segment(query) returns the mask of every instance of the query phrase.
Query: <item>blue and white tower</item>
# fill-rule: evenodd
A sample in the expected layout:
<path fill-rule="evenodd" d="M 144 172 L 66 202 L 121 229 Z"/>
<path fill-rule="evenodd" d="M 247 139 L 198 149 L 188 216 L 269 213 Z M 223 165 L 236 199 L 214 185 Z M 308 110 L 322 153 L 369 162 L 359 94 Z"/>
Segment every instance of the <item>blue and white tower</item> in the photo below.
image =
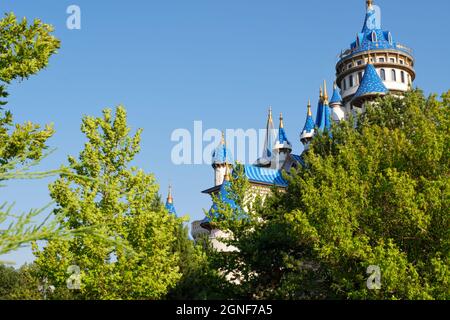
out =
<path fill-rule="evenodd" d="M 351 43 L 350 47 L 342 52 L 339 60 L 336 66 L 336 83 L 339 88 L 343 107 L 347 114 L 351 112 L 354 108 L 359 108 L 363 107 L 364 103 L 380 93 L 380 91 L 371 96 L 368 92 L 364 92 L 365 99 L 355 96 L 360 88 L 368 65 L 372 65 L 371 71 L 375 70 L 376 74 L 388 92 L 400 95 L 404 93 L 410 89 L 410 84 L 414 81 L 416 74 L 414 69 L 415 61 L 411 49 L 397 42 L 392 33 L 382 28 L 381 17 L 381 9 L 374 4 L 372 0 L 366 0 L 366 14 L 362 31 L 357 33 L 355 41 Z M 373 73 L 368 80 L 378 81 Z M 339 118 L 338 114 L 334 114 L 332 119 Z"/>

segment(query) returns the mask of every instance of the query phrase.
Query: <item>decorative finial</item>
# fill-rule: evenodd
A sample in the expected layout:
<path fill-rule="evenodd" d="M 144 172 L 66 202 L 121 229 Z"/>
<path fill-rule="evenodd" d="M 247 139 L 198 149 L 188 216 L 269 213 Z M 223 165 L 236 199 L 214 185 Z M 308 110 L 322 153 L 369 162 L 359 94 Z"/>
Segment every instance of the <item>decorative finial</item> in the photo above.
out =
<path fill-rule="evenodd" d="M 172 188 L 171 184 L 170 186 L 169 184 L 169 189 L 168 193 L 167 202 L 169 204 L 173 204 Z"/>
<path fill-rule="evenodd" d="M 269 106 L 269 120 L 270 122 L 273 118 L 272 113 L 272 106 Z"/>
<path fill-rule="evenodd" d="M 282 113 L 280 113 L 280 126 L 278 127 L 283 128 L 284 128 L 283 117 Z"/>
<path fill-rule="evenodd" d="M 226 144 L 225 137 L 225 133 L 226 132 L 222 131 L 221 144 L 221 145 L 225 145 Z"/>
<path fill-rule="evenodd" d="M 320 95 L 319 95 L 321 102 L 323 99 L 323 89 L 321 85 L 320 90 Z"/>
<path fill-rule="evenodd" d="M 307 105 L 308 111 L 308 116 L 312 116 L 311 105 L 311 101 L 309 98 L 308 103 L 308 107 Z"/>
<path fill-rule="evenodd" d="M 368 0 L 366 1 L 367 5 L 367 8 L 372 8 L 373 4 L 373 0 Z"/>
<path fill-rule="evenodd" d="M 327 86 L 326 80 L 324 80 L 324 101 L 328 101 L 328 97 Z"/>

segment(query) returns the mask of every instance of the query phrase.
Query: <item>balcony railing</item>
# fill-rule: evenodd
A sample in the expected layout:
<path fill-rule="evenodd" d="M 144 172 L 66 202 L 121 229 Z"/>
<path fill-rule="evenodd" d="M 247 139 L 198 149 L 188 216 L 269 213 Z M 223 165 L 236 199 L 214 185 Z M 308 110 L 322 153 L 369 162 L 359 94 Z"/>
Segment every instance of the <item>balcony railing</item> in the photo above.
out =
<path fill-rule="evenodd" d="M 341 60 L 346 58 L 352 55 L 356 52 L 362 52 L 370 50 L 383 50 L 383 48 L 380 48 L 380 42 L 373 42 L 375 43 L 371 43 L 363 50 L 362 51 L 360 47 L 353 48 L 355 49 L 350 49 L 342 50 L 340 56 L 339 54 L 339 59 Z M 413 50 L 410 48 L 401 44 L 397 43 L 398 44 L 394 45 L 392 49 L 402 51 L 410 55 L 411 56 L 413 56 Z"/>

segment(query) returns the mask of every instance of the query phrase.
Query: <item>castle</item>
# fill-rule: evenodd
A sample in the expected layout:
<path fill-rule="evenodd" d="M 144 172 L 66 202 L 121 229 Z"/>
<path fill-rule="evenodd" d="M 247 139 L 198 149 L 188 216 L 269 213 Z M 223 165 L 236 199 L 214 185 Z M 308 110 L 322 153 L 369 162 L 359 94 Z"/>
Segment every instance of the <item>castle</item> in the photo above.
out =
<path fill-rule="evenodd" d="M 371 103 L 378 97 L 388 94 L 401 95 L 410 89 L 415 77 L 414 65 L 415 61 L 411 49 L 398 43 L 390 31 L 382 30 L 381 21 L 381 16 L 379 7 L 373 4 L 373 0 L 366 0 L 366 13 L 362 30 L 358 33 L 348 49 L 342 51 L 336 66 L 336 78 L 331 99 L 329 99 L 326 82 L 320 90 L 316 116 L 314 121 L 310 103 L 308 103 L 306 124 L 300 135 L 300 139 L 305 148 L 305 152 L 317 132 L 330 130 L 333 122 L 338 122 L 347 119 L 349 115 L 363 112 L 367 103 Z M 254 165 L 244 165 L 244 172 L 251 186 L 251 192 L 264 196 L 271 192 L 273 186 L 283 189 L 287 187 L 287 182 L 283 179 L 282 172 L 289 172 L 292 168 L 303 167 L 302 155 L 293 153 L 293 149 L 284 129 L 283 117 L 280 116 L 279 129 L 275 130 L 273 120 L 272 110 L 269 110 L 263 154 Z M 221 200 L 233 205 L 232 201 L 228 197 L 229 174 L 234 162 L 223 138 L 220 144 L 213 153 L 212 163 L 215 185 L 202 193 L 218 196 Z M 235 250 L 228 247 L 216 239 L 228 236 L 223 232 L 214 228 L 211 219 L 217 211 L 217 206 L 214 202 L 208 214 L 203 220 L 193 222 L 191 232 L 194 240 L 203 235 L 209 237 L 214 247 L 220 251 Z M 166 204 L 170 212 L 175 212 L 172 197 L 170 193 Z"/>

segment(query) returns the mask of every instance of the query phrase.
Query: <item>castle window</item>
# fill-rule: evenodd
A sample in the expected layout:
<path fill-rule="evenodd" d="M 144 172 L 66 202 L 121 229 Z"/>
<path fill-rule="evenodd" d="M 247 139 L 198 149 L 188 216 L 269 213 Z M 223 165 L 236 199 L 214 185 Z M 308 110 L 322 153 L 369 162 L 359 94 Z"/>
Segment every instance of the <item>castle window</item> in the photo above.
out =
<path fill-rule="evenodd" d="M 354 80 L 353 75 L 350 75 L 349 78 L 350 87 L 351 89 L 354 85 Z"/>
<path fill-rule="evenodd" d="M 347 91 L 347 83 L 345 78 L 344 77 L 342 85 L 345 91 L 346 89 Z"/>
<path fill-rule="evenodd" d="M 401 79 L 402 83 L 405 83 L 406 81 L 405 76 L 405 72 L 403 71 L 401 71 Z"/>
<path fill-rule="evenodd" d="M 391 77 L 392 81 L 396 82 L 397 81 L 397 77 L 396 70 L 394 69 L 392 69 L 391 73 Z"/>
<path fill-rule="evenodd" d="M 373 31 L 371 36 L 372 38 L 372 42 L 377 42 L 378 40 L 377 41 L 377 36 L 375 31 Z"/>
<path fill-rule="evenodd" d="M 386 73 L 385 69 L 381 69 L 380 72 L 380 76 L 383 81 L 386 81 Z"/>
<path fill-rule="evenodd" d="M 348 63 L 348 68 L 349 70 L 352 66 L 351 62 L 349 65 Z"/>
<path fill-rule="evenodd" d="M 404 64 L 404 60 L 400 60 L 400 64 L 404 65 L 402 64 Z"/>
<path fill-rule="evenodd" d="M 385 58 L 381 57 L 380 59 L 379 57 L 379 62 L 384 63 L 385 62 Z"/>
<path fill-rule="evenodd" d="M 357 63 L 358 67 L 360 65 L 362 65 L 363 61 L 362 60 L 358 60 Z"/>
<path fill-rule="evenodd" d="M 358 80 L 359 84 L 361 84 L 363 76 L 363 72 L 359 72 L 358 75 Z"/>
<path fill-rule="evenodd" d="M 396 61 L 396 59 L 394 58 L 390 58 L 390 62 L 393 63 L 397 62 Z"/>
<path fill-rule="evenodd" d="M 391 45 L 393 44 L 393 40 L 391 32 L 389 32 L 388 35 L 388 40 Z"/>

